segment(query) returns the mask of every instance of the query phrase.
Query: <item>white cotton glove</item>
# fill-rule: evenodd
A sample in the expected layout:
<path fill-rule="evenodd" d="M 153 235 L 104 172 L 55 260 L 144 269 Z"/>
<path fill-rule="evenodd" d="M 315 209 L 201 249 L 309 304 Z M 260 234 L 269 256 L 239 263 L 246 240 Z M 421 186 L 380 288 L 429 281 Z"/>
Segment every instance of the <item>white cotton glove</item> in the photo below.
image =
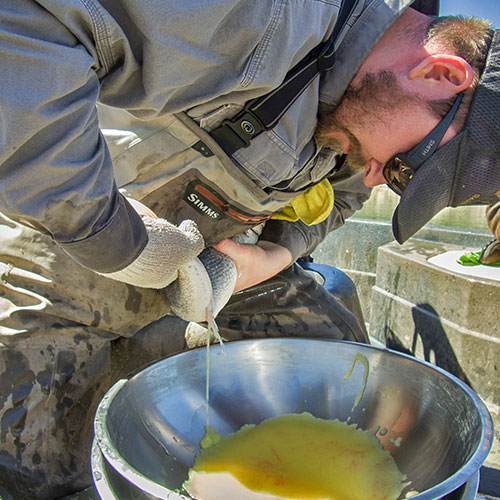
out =
<path fill-rule="evenodd" d="M 198 257 L 180 268 L 178 279 L 165 289 L 166 300 L 174 314 L 187 321 L 198 322 L 208 321 L 206 310 L 215 318 L 231 297 L 236 284 L 237 273 L 235 264 L 230 258 L 210 246 L 204 250 Z"/>
<path fill-rule="evenodd" d="M 237 275 L 236 266 L 230 258 L 211 247 L 204 250 L 204 240 L 195 223 L 189 220 L 184 221 L 177 227 L 163 219 L 159 219 L 148 207 L 128 197 L 128 201 L 141 216 L 148 235 L 148 243 L 137 259 L 128 266 L 118 272 L 102 274 L 107 277 L 141 287 L 150 288 L 165 288 L 164 293 L 166 301 L 174 314 L 187 321 L 198 322 L 208 321 L 207 310 L 214 319 L 226 304 L 234 291 Z M 261 228 L 244 235 L 245 243 L 256 240 L 262 229 Z"/>
<path fill-rule="evenodd" d="M 125 268 L 119 271 L 111 273 L 100 273 L 104 276 L 139 287 L 160 289 L 165 287 L 174 281 L 178 276 L 179 269 L 194 259 L 204 249 L 204 240 L 195 223 L 190 220 L 183 221 L 178 227 L 163 219 L 144 216 L 142 217 L 148 236 L 148 242 L 143 250 L 135 260 Z"/>

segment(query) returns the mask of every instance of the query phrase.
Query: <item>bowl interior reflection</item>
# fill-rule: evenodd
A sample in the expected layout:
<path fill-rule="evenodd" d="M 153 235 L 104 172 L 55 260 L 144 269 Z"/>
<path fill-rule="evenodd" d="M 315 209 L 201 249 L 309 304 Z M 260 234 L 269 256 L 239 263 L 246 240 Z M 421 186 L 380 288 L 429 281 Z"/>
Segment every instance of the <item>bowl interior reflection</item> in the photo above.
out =
<path fill-rule="evenodd" d="M 206 349 L 202 348 L 172 356 L 150 366 L 126 381 L 119 382 L 102 402 L 96 417 L 96 440 L 106 460 L 130 481 L 143 480 L 141 487 L 160 485 L 168 490 L 179 490 L 194 460 L 207 422 L 222 436 L 235 431 L 245 424 L 257 424 L 268 418 L 289 413 L 307 412 L 324 419 L 337 419 L 357 424 L 361 429 L 374 429 L 383 446 L 391 453 L 400 469 L 412 482 L 411 489 L 421 492 L 415 499 L 438 498 L 462 485 L 477 471 L 486 458 L 491 443 L 492 425 L 488 412 L 478 397 L 459 380 L 431 365 L 389 350 L 349 342 L 306 339 L 260 339 L 226 343 L 224 351 L 218 346 L 210 346 L 209 397 L 208 414 L 206 400 Z M 369 362 L 369 374 L 363 396 L 355 408 L 354 403 L 364 386 L 364 365 L 356 362 L 350 378 L 343 379 L 357 353 Z"/>

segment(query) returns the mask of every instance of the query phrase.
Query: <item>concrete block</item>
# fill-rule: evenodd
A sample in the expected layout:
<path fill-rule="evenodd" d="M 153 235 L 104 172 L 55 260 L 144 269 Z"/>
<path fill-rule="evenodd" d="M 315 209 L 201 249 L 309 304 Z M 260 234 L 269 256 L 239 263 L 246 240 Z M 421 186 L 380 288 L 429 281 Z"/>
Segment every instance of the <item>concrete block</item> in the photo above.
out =
<path fill-rule="evenodd" d="M 390 221 L 384 220 L 362 219 L 353 217 L 347 220 L 345 225 L 329 234 L 312 255 L 315 262 L 331 265 L 342 270 L 352 279 L 356 286 L 365 320 L 370 324 L 371 298 L 371 290 L 375 283 L 377 267 L 377 251 L 381 246 L 394 241 Z M 492 235 L 486 230 L 427 225 L 418 232 L 410 241 L 421 240 L 459 245 L 479 249 L 483 247 L 492 239 Z"/>
<path fill-rule="evenodd" d="M 472 229 L 470 228 L 487 230 L 487 226 L 485 218 L 485 206 L 477 205 L 468 205 L 470 206 L 452 207 L 448 207 L 441 211 L 429 221 L 429 225 L 440 226 L 446 226 L 451 228 Z M 390 221 L 395 209 L 399 203 L 400 199 L 394 192 L 384 185 L 374 187 L 371 196 L 359 211 L 354 215 L 359 218 L 382 220 Z"/>
<path fill-rule="evenodd" d="M 472 387 L 487 405 L 493 418 L 495 427 L 495 440 L 493 449 L 488 458 L 487 465 L 500 468 L 500 281 L 473 278 L 450 272 L 429 263 L 427 259 L 449 250 L 471 250 L 463 247 L 426 241 L 411 240 L 403 245 L 392 242 L 378 249 L 376 283 L 372 290 L 370 321 L 370 335 L 389 347 L 431 362 L 455 375 Z"/>
<path fill-rule="evenodd" d="M 330 234 L 315 251 L 312 256 L 315 262 L 331 265 L 344 271 L 352 280 L 356 287 L 365 321 L 369 323 L 371 289 L 375 282 L 376 264 L 378 247 L 393 240 L 390 225 L 386 222 L 379 222 L 371 220 L 365 220 L 349 219 L 345 225 Z"/>

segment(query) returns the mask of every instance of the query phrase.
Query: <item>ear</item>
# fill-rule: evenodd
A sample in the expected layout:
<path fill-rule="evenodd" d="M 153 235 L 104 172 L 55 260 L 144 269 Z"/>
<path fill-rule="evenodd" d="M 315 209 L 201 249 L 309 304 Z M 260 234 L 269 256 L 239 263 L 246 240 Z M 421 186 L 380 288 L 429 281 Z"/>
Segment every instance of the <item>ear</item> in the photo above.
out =
<path fill-rule="evenodd" d="M 436 99 L 449 97 L 452 94 L 457 94 L 465 90 L 471 86 L 473 81 L 473 71 L 471 66 L 466 60 L 461 57 L 449 54 L 435 54 L 425 58 L 418 64 L 411 69 L 408 74 L 408 79 L 420 87 L 431 98 Z"/>

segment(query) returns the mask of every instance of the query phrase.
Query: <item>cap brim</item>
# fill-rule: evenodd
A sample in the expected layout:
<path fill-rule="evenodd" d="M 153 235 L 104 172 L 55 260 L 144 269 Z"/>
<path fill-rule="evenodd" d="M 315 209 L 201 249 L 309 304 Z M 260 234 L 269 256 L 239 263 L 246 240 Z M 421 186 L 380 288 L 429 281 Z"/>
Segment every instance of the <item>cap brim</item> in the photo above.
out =
<path fill-rule="evenodd" d="M 417 170 L 401 197 L 400 202 L 393 215 L 392 226 L 394 237 L 399 243 L 403 243 L 411 237 L 439 212 L 449 205 L 451 193 L 453 192 L 458 154 L 462 137 L 461 133 L 436 152 Z"/>

